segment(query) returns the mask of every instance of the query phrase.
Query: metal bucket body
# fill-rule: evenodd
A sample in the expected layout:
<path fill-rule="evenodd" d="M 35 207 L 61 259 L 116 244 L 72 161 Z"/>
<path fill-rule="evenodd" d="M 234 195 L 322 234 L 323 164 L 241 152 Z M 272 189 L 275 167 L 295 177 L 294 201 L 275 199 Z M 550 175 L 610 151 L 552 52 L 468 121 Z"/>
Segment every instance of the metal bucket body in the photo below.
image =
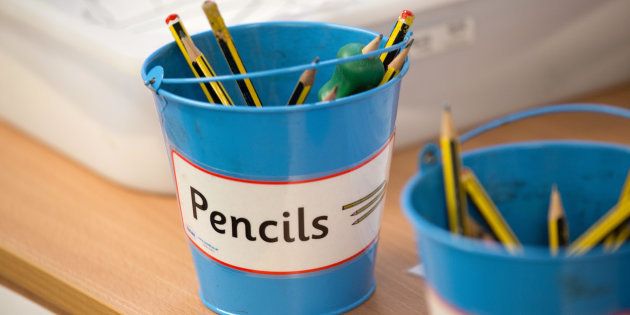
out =
<path fill-rule="evenodd" d="M 550 255 L 547 246 L 547 211 L 551 186 L 555 183 L 561 193 L 572 242 L 616 203 L 630 166 L 630 148 L 617 145 L 579 141 L 537 141 L 496 146 L 465 153 L 462 157 L 464 165 L 473 170 L 519 239 L 525 245 L 523 253 L 511 255 L 497 244 L 493 245 L 451 234 L 447 228 L 441 165 L 437 163 L 439 154 L 436 146 L 428 146 L 420 157 L 421 170 L 407 185 L 401 198 L 404 210 L 416 230 L 418 250 L 425 268 L 426 279 L 430 292 L 429 297 L 433 312 L 487 314 L 608 314 L 630 310 L 630 290 L 626 290 L 630 279 L 630 246 L 625 246 L 613 253 L 603 253 L 601 249 L 595 249 L 584 256 L 568 257 L 562 252 L 556 257 Z M 476 219 L 481 220 L 472 206 L 469 211 Z M 461 138 L 467 139 L 477 134 L 477 130 Z M 483 131 L 491 129 L 502 123 L 490 124 Z"/>
<path fill-rule="evenodd" d="M 369 42 L 376 34 L 362 30 L 329 24 L 300 22 L 275 22 L 237 26 L 230 29 L 244 63 L 250 73 L 276 72 L 271 76 L 251 77 L 265 108 L 240 106 L 227 107 L 205 103 L 199 85 L 162 80 L 153 86 L 156 103 L 175 177 L 184 228 L 189 240 L 200 284 L 200 295 L 207 306 L 220 313 L 291 314 L 315 314 L 343 312 L 358 305 L 369 297 L 375 286 L 373 273 L 378 232 L 392 148 L 400 80 L 407 69 L 407 65 L 398 77 L 386 84 L 362 93 L 330 102 L 315 104 L 316 91 L 312 92 L 305 105 L 284 107 L 301 71 L 277 71 L 273 69 L 309 63 L 317 55 L 323 60 L 336 58 L 337 49 L 347 42 Z M 168 77 L 187 77 L 189 69 L 173 43 L 156 51 L 143 65 L 143 78 L 148 82 L 156 71 Z M 192 37 L 219 73 L 230 73 L 211 33 L 207 32 Z M 335 67 L 323 64 L 317 71 L 316 87 L 328 79 Z M 234 80 L 223 82 L 233 99 L 239 93 Z M 341 208 L 377 190 L 366 202 L 346 209 Z M 360 211 L 356 209 L 371 201 L 373 205 Z"/>

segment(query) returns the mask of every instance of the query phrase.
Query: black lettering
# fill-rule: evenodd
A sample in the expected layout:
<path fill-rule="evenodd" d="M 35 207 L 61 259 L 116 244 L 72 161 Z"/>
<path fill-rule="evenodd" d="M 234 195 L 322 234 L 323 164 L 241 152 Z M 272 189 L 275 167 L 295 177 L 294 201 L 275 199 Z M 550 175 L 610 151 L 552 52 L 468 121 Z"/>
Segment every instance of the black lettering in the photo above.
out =
<path fill-rule="evenodd" d="M 232 235 L 234 238 L 238 238 L 238 224 L 242 222 L 245 226 L 245 228 L 246 238 L 251 241 L 255 241 L 256 237 L 252 236 L 251 231 L 251 223 L 245 218 L 237 218 L 233 216 L 231 216 L 232 228 Z"/>
<path fill-rule="evenodd" d="M 266 242 L 273 243 L 278 241 L 278 237 L 269 237 L 266 232 L 266 228 L 269 226 L 277 226 L 278 223 L 275 221 L 265 221 L 263 222 L 262 222 L 259 228 L 259 232 L 260 236 L 261 239 Z"/>
<path fill-rule="evenodd" d="M 320 224 L 319 222 L 323 220 L 327 220 L 328 216 L 320 216 L 316 218 L 315 218 L 312 223 L 313 227 L 318 230 L 322 233 L 318 235 L 313 234 L 312 237 L 314 239 L 321 239 L 327 236 L 328 232 L 328 228 L 324 225 Z"/>
<path fill-rule="evenodd" d="M 287 242 L 293 242 L 296 240 L 290 236 L 290 221 L 283 221 L 283 232 L 284 240 Z M 290 215 L 290 213 L 288 212 L 284 212 L 283 215 L 283 217 L 288 218 Z"/>
<path fill-rule="evenodd" d="M 218 225 L 222 225 L 226 223 L 226 217 L 220 212 L 216 211 L 212 211 L 210 215 L 210 222 L 212 227 L 216 232 L 221 234 L 225 234 L 225 230 L 220 228 L 216 226 Z M 216 219 L 217 216 L 220 219 Z"/>
<path fill-rule="evenodd" d="M 197 209 L 203 210 L 207 210 L 208 206 L 208 204 L 206 198 L 197 190 L 191 186 L 190 188 L 193 213 L 193 217 L 197 220 Z M 200 205 L 197 201 L 197 197 L 199 197 L 200 198 L 202 203 Z"/>
<path fill-rule="evenodd" d="M 304 207 L 299 207 L 298 210 L 298 219 L 299 239 L 302 241 L 307 241 L 311 238 L 305 235 L 304 211 Z"/>

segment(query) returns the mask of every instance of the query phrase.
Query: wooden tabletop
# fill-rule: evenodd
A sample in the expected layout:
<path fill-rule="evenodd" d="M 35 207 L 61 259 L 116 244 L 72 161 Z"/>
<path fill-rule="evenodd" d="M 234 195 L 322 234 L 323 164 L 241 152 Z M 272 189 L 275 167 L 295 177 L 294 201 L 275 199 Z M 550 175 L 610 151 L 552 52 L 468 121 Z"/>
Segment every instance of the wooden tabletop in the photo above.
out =
<path fill-rule="evenodd" d="M 0 282 L 53 310 L 77 313 L 145 313 L 196 314 L 211 313 L 202 304 L 197 295 L 197 284 L 186 238 L 182 229 L 175 197 L 151 194 L 127 189 L 100 177 L 4 123 L 0 123 L 0 166 Z M 426 314 L 423 281 L 405 272 L 418 262 L 411 227 L 401 212 L 399 204 L 400 192 L 404 184 L 416 171 L 417 145 L 394 153 L 376 265 L 377 290 L 371 298 L 352 313 L 361 314 Z M 549 115 L 500 128 L 468 143 L 464 149 L 511 141 L 550 138 L 578 138 L 630 144 L 630 123 L 621 119 L 589 114 Z M 576 100 L 630 107 L 630 83 Z"/>

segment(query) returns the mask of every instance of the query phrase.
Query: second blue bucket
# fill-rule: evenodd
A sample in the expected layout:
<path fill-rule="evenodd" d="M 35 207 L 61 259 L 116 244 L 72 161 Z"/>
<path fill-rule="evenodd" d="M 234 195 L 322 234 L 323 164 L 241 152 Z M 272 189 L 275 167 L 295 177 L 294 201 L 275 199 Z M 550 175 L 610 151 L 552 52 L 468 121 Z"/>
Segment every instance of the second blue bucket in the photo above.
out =
<path fill-rule="evenodd" d="M 142 75 L 153 91 L 175 178 L 184 228 L 189 241 L 199 280 L 201 300 L 212 310 L 224 314 L 319 314 L 344 312 L 367 300 L 375 288 L 374 271 L 376 249 L 392 150 L 399 88 L 407 67 L 393 80 L 372 90 L 326 103 L 316 103 L 316 91 L 312 92 L 303 106 L 284 106 L 302 70 L 294 66 L 307 65 L 316 55 L 321 58 L 314 90 L 332 75 L 334 64 L 325 62 L 336 59 L 337 49 L 349 42 L 367 43 L 377 35 L 369 31 L 329 24 L 301 22 L 278 22 L 235 26 L 230 30 L 264 106 L 260 108 L 241 106 L 226 107 L 207 103 L 196 81 L 177 79 L 191 76 L 185 61 L 173 43 L 162 47 L 149 57 L 142 67 Z M 219 74 L 230 73 L 211 33 L 207 32 L 193 36 L 194 41 L 205 54 Z M 223 82 L 232 97 L 240 95 L 233 77 Z"/>
<path fill-rule="evenodd" d="M 420 172 L 407 184 L 402 197 L 404 209 L 415 229 L 418 240 L 418 250 L 425 268 L 429 307 L 434 314 L 572 314 L 626 314 L 630 309 L 630 243 L 613 253 L 606 253 L 598 248 L 583 256 L 568 256 L 562 250 L 558 256 L 552 256 L 547 246 L 547 209 L 552 185 L 556 183 L 561 194 L 569 227 L 570 241 L 575 240 L 616 203 L 630 166 L 630 148 L 618 145 L 573 140 L 569 141 L 539 141 L 501 145 L 477 150 L 463 154 L 463 164 L 473 170 L 524 247 L 523 252 L 512 255 L 496 244 L 489 245 L 477 240 L 451 234 L 447 229 L 442 173 L 437 146 L 426 146 L 420 157 Z M 630 110 L 595 104 L 571 104 L 541 108 L 514 114 L 480 127 L 461 137 L 463 141 L 504 124 L 537 115 L 568 112 L 586 112 L 614 115 L 630 119 Z M 481 220 L 472 206 L 470 212 L 476 219 Z"/>

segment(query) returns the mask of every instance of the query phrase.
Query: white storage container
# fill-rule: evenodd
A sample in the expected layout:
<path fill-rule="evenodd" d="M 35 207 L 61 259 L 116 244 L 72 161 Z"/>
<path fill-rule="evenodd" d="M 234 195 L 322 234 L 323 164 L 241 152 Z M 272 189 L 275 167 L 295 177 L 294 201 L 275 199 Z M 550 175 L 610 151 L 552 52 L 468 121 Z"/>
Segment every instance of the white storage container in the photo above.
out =
<path fill-rule="evenodd" d="M 403 86 L 398 117 L 397 145 L 404 145 L 436 135 L 441 103 L 448 102 L 454 108 L 458 125 L 465 126 L 526 106 L 551 101 L 630 79 L 630 1 L 613 1 L 570 0 L 542 1 L 467 0 L 385 1 L 320 0 L 308 1 L 282 0 L 242 1 L 227 0 L 218 2 L 228 25 L 258 21 L 279 20 L 318 20 L 369 28 L 388 34 L 394 21 L 403 8 L 415 12 L 414 36 L 416 40 L 411 56 L 412 66 Z M 0 115 L 6 120 L 102 175 L 129 187 L 158 192 L 173 193 L 173 187 L 158 121 L 150 94 L 142 84 L 139 72 L 141 62 L 156 48 L 172 40 L 163 20 L 169 13 L 178 12 L 191 34 L 210 29 L 200 8 L 201 0 L 158 1 L 65 1 L 5 0 L 0 2 L 0 94 Z"/>

